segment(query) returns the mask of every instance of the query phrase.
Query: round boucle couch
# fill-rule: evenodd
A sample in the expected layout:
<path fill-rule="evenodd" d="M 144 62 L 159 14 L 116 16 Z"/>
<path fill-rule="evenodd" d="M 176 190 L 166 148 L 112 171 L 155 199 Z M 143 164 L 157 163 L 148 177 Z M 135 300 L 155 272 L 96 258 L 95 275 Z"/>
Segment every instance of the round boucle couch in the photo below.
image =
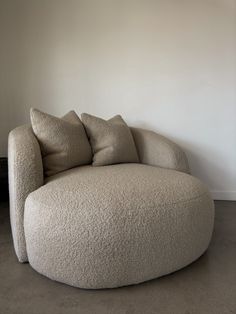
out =
<path fill-rule="evenodd" d="M 206 187 L 197 179 L 190 175 L 187 160 L 184 153 L 176 144 L 153 132 L 135 128 L 131 128 L 141 162 L 140 164 L 121 164 L 101 167 L 85 166 L 74 168 L 44 179 L 40 149 L 30 126 L 22 126 L 12 131 L 9 137 L 9 167 L 11 223 L 15 250 L 20 262 L 29 262 L 32 267 L 40 273 L 52 279 L 78 287 L 95 289 L 116 287 L 138 283 L 173 272 L 191 263 L 204 253 L 208 246 L 212 235 L 214 216 L 213 202 Z"/>

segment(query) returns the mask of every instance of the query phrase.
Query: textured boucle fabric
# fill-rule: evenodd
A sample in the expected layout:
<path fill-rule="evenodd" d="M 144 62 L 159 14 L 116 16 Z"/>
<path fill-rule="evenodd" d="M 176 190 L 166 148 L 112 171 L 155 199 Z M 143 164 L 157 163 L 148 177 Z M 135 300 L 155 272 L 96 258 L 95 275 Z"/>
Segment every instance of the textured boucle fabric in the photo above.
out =
<path fill-rule="evenodd" d="M 50 176 L 59 172 L 81 165 L 90 164 L 92 160 L 92 155 L 91 148 L 82 123 L 77 115 L 74 111 L 70 111 L 61 119 L 32 108 L 30 114 L 31 118 L 31 122 L 33 130 L 40 144 L 43 160 L 44 171 L 46 176 Z"/>
<path fill-rule="evenodd" d="M 173 169 L 184 172 L 190 173 L 188 161 L 184 152 L 177 144 L 162 136 L 152 131 L 147 130 L 138 128 L 132 128 L 131 129 L 141 163 L 166 168 Z"/>
<path fill-rule="evenodd" d="M 15 251 L 20 262 L 27 262 L 27 256 L 23 224 L 24 214 L 24 208 L 26 197 L 33 191 L 43 185 L 43 168 L 40 148 L 38 142 L 33 133 L 31 126 L 27 125 L 16 128 L 10 132 L 8 142 L 8 155 L 9 177 L 10 210 L 10 215 L 12 232 Z"/>
<path fill-rule="evenodd" d="M 10 203 L 10 210 L 12 231 L 15 250 L 19 261 L 23 262 L 27 261 L 27 254 L 25 244 L 25 238 L 23 225 L 24 209 L 25 200 L 29 193 L 35 190 L 43 184 L 43 171 L 41 154 L 39 145 L 30 125 L 26 125 L 17 128 L 12 131 L 9 136 L 9 148 L 8 152 L 9 160 L 9 181 Z M 133 134 L 136 140 L 136 144 L 141 158 L 141 162 L 149 163 L 155 165 L 184 171 L 187 167 L 187 163 L 185 155 L 176 145 L 165 138 L 150 131 L 132 128 Z"/>
<path fill-rule="evenodd" d="M 214 217 L 214 208 L 213 203 L 205 186 L 197 179 L 185 173 L 139 164 L 121 164 L 101 167 L 85 166 L 69 170 L 48 178 L 46 184 L 29 195 L 26 200 L 25 209 L 24 225 L 29 262 L 34 269 L 52 279 L 78 287 L 87 288 L 109 288 L 138 283 L 164 275 L 177 270 L 187 265 L 199 257 L 207 249 L 212 233 Z"/>
<path fill-rule="evenodd" d="M 93 152 L 93 166 L 100 166 L 120 163 L 139 162 L 138 156 L 132 135 L 130 129 L 120 115 L 115 116 L 107 121 L 103 119 L 84 113 L 81 116 L 81 117 L 87 133 L 89 137 Z"/>

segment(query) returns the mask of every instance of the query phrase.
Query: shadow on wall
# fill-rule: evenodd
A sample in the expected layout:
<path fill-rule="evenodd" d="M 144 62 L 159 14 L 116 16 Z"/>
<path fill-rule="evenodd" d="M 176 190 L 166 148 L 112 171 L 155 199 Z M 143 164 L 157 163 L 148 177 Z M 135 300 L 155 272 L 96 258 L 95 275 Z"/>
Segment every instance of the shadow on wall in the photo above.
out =
<path fill-rule="evenodd" d="M 204 181 L 210 188 L 213 198 L 221 200 L 222 199 L 235 200 L 235 191 L 230 189 L 230 183 L 233 187 L 236 181 L 236 174 L 234 171 L 230 171 L 230 168 L 225 167 L 225 156 L 219 151 L 202 144 L 197 146 L 197 143 L 182 141 L 181 142 L 176 139 L 172 138 L 172 140 L 178 142 L 185 152 L 188 158 L 190 169 L 192 174 L 200 179 L 204 178 Z M 228 180 L 228 188 L 226 187 L 224 179 L 227 178 Z M 223 161 L 220 164 L 219 160 Z"/>

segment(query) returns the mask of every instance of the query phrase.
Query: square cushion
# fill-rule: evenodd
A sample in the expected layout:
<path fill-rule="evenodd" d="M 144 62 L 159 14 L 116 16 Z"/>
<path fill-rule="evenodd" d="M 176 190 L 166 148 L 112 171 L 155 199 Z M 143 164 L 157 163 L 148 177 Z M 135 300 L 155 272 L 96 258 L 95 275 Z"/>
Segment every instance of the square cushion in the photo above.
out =
<path fill-rule="evenodd" d="M 33 131 L 39 142 L 41 148 L 44 170 L 46 176 L 50 176 L 73 167 L 88 164 L 90 164 L 92 160 L 92 152 L 85 130 L 81 121 L 75 112 L 73 111 L 68 112 L 64 117 L 58 118 L 35 109 L 31 109 L 30 114 L 31 122 Z"/>
<path fill-rule="evenodd" d="M 135 145 L 130 129 L 120 115 L 117 115 L 107 121 L 103 119 L 84 113 L 81 116 L 81 117 L 91 144 L 93 152 L 93 166 L 101 166 L 120 163 L 129 163 L 131 162 L 135 163 L 139 162 L 137 151 Z"/>

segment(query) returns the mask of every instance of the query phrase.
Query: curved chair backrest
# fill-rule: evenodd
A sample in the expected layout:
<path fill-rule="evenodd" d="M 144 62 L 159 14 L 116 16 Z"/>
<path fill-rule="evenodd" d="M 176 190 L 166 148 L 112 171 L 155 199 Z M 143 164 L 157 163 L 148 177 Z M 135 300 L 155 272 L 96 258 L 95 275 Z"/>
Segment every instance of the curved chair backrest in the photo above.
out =
<path fill-rule="evenodd" d="M 43 177 L 43 168 L 40 148 L 37 140 L 33 133 L 32 129 L 30 125 L 23 125 L 10 132 L 8 142 L 8 156 L 9 178 L 10 209 L 10 215 L 12 232 L 15 251 L 20 262 L 24 262 L 28 261 L 25 241 L 24 228 L 24 207 L 27 196 L 33 191 L 43 185 L 44 178 Z"/>
<path fill-rule="evenodd" d="M 28 260 L 24 232 L 24 211 L 25 201 L 28 195 L 44 184 L 44 179 L 42 158 L 39 144 L 30 125 L 23 125 L 10 132 L 8 146 L 9 182 L 10 204 L 10 215 L 14 246 L 17 256 L 20 262 L 25 262 Z M 175 170 L 189 173 L 189 168 L 187 159 L 185 154 L 179 146 L 162 136 L 151 131 L 137 128 L 131 128 L 141 163 Z"/>

